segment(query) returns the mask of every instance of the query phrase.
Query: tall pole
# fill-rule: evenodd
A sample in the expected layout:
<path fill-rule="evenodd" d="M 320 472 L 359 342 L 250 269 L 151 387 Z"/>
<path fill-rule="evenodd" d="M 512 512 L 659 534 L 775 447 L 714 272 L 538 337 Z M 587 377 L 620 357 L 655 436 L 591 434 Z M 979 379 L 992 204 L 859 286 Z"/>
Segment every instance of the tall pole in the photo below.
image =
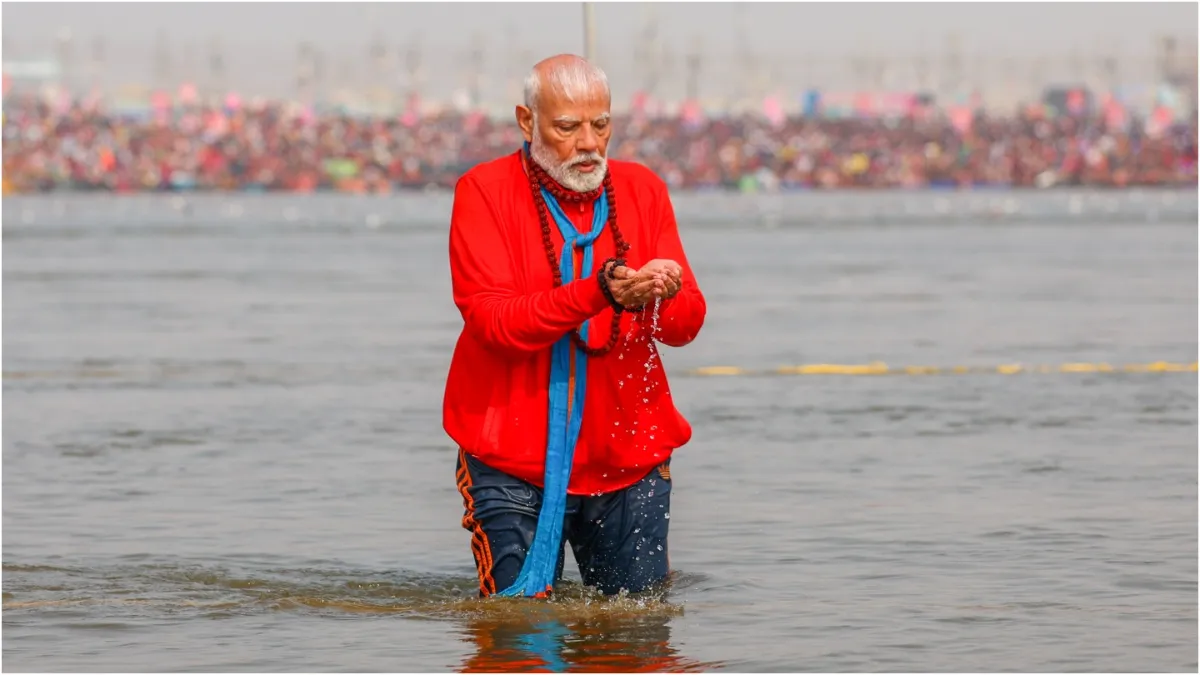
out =
<path fill-rule="evenodd" d="M 474 36 L 470 55 L 469 78 L 469 93 L 472 109 L 477 110 L 482 108 L 481 88 L 485 67 L 483 37 L 480 33 Z"/>
<path fill-rule="evenodd" d="M 594 7 L 592 2 L 583 2 L 584 55 L 589 62 L 595 63 L 596 57 L 595 22 L 594 17 Z"/>
<path fill-rule="evenodd" d="M 686 71 L 685 98 L 691 101 L 698 101 L 699 95 L 699 84 L 701 68 L 701 57 L 702 51 L 699 38 L 694 38 L 692 48 L 686 59 Z"/>

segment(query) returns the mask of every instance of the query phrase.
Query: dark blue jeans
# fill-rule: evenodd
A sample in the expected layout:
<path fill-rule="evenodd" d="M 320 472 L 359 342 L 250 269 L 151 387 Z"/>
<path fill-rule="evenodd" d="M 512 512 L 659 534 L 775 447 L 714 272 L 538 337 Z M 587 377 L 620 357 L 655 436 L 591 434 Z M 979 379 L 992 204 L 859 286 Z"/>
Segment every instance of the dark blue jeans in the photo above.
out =
<path fill-rule="evenodd" d="M 593 496 L 568 496 L 562 536 L 571 546 L 584 583 L 610 596 L 624 590 L 635 594 L 664 581 L 670 573 L 667 544 L 671 488 L 669 460 L 632 485 L 614 492 Z M 473 534 L 471 544 L 480 579 L 480 595 L 486 597 L 509 587 L 518 576 L 534 537 L 542 498 L 542 489 L 490 467 L 460 450 L 457 468 L 457 483 L 466 508 L 462 526 Z M 559 556 L 556 581 L 562 577 L 565 549 Z"/>

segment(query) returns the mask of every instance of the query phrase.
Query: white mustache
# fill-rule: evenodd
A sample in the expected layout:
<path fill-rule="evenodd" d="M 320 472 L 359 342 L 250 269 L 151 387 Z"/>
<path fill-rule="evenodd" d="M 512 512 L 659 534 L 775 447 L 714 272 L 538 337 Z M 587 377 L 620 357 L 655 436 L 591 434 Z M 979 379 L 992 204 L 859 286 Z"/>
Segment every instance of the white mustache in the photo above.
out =
<path fill-rule="evenodd" d="M 587 153 L 589 154 L 582 155 L 572 159 L 566 166 L 566 168 L 572 168 L 581 164 L 590 162 L 599 164 L 604 159 L 597 153 Z"/>

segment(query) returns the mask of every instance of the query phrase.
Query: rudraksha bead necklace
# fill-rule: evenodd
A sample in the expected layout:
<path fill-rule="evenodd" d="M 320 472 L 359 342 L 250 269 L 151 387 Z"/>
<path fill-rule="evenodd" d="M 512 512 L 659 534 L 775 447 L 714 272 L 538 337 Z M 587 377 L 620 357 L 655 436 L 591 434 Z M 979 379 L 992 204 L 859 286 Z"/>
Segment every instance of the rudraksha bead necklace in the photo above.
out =
<path fill-rule="evenodd" d="M 586 192 L 577 192 L 565 189 L 546 173 L 542 167 L 526 155 L 525 160 L 530 186 L 541 226 L 544 249 L 552 272 L 555 288 L 564 285 L 558 259 L 552 243 L 549 210 L 541 191 L 542 186 L 561 203 L 586 203 L 596 200 L 603 189 L 608 205 L 608 215 L 606 224 L 613 236 L 617 258 L 623 258 L 630 248 L 624 239 L 617 224 L 617 204 L 610 174 L 606 171 L 601 188 Z M 614 308 L 608 340 L 600 348 L 594 348 L 587 344 L 578 327 L 571 332 L 573 342 L 590 357 L 603 356 L 614 348 L 620 336 L 621 312 Z M 606 262 L 595 272 L 603 290 L 609 277 Z M 606 297 L 610 297 L 612 293 L 605 293 Z"/>

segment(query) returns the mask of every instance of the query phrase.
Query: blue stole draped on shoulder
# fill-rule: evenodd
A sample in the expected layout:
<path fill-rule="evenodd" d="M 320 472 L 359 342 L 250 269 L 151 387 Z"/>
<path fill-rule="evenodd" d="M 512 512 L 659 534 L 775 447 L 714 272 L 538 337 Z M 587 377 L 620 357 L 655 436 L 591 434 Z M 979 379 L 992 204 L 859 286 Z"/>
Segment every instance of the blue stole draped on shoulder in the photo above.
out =
<path fill-rule="evenodd" d="M 573 343 L 568 332 L 552 346 L 549 392 L 548 430 L 542 503 L 534 539 L 519 575 L 513 585 L 495 594 L 501 596 L 542 596 L 553 588 L 559 557 L 563 550 L 562 535 L 568 486 L 571 473 L 574 452 L 581 428 L 586 389 L 587 354 Z M 591 276 L 593 264 L 593 244 L 603 230 L 608 218 L 608 202 L 603 191 L 594 204 L 593 224 L 589 232 L 579 234 L 552 194 L 542 187 L 542 196 L 564 240 L 560 261 L 560 269 L 564 285 L 575 280 L 574 248 L 579 247 L 582 251 L 581 279 Z M 572 349 L 574 353 L 574 392 L 570 391 Z M 585 341 L 588 335 L 588 322 L 584 321 L 579 330 Z"/>

